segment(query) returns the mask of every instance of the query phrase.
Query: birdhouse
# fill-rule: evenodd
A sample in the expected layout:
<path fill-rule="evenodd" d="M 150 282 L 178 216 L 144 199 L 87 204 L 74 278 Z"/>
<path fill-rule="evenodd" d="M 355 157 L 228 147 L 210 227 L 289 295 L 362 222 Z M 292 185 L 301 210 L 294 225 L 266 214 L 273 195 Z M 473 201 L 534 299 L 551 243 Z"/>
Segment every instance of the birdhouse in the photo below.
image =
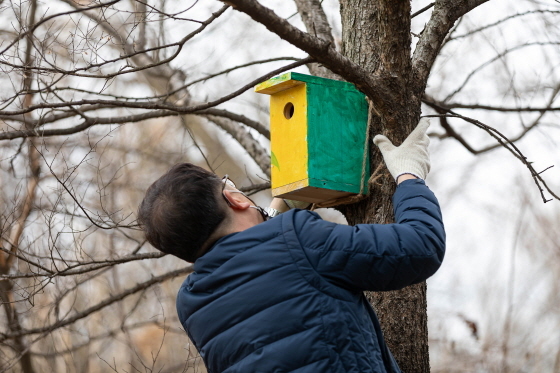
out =
<path fill-rule="evenodd" d="M 357 194 L 366 194 L 369 174 L 369 153 L 366 141 L 366 134 L 368 123 L 368 106 L 365 96 L 349 83 L 291 72 L 273 78 L 254 87 L 256 92 L 270 95 L 271 169 L 272 196 L 315 203 L 322 203 Z"/>

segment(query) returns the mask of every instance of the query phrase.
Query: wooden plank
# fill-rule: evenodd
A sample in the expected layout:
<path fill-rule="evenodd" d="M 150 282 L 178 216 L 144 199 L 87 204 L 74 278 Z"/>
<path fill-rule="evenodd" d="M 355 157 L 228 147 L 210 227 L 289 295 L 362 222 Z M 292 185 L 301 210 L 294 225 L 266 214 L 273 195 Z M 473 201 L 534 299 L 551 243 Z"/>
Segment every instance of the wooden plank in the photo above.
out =
<path fill-rule="evenodd" d="M 272 78 L 264 82 L 257 85 L 254 90 L 258 93 L 265 94 L 273 95 L 279 92 L 289 89 L 298 85 L 305 84 L 303 81 L 295 80 L 291 78 L 292 73 L 288 73 Z"/>
<path fill-rule="evenodd" d="M 307 109 L 307 104 L 306 85 L 302 84 L 280 92 L 273 94 L 270 101 L 271 128 L 271 158 L 273 161 L 271 169 L 271 176 L 272 188 L 275 188 L 308 178 Z M 291 116 L 287 115 L 287 105 L 292 105 Z"/>
<path fill-rule="evenodd" d="M 308 117 L 309 179 L 324 180 L 323 187 L 356 193 L 360 193 L 364 152 L 366 157 L 365 170 L 363 180 L 363 193 L 367 193 L 367 180 L 369 176 L 369 146 L 365 144 L 368 114 L 367 115 L 368 105 L 364 95 L 355 89 L 342 91 L 336 87 L 313 85 L 308 82 Z M 309 184 L 313 186 L 320 186 L 313 183 Z"/>
<path fill-rule="evenodd" d="M 353 195 L 355 195 L 355 193 L 346 192 L 308 186 L 297 189 L 293 189 L 286 192 L 285 190 L 296 187 L 296 185 L 290 185 L 279 190 L 275 189 L 272 190 L 272 195 L 275 197 L 315 203 L 319 203 Z M 285 192 L 281 192 L 282 189 Z"/>

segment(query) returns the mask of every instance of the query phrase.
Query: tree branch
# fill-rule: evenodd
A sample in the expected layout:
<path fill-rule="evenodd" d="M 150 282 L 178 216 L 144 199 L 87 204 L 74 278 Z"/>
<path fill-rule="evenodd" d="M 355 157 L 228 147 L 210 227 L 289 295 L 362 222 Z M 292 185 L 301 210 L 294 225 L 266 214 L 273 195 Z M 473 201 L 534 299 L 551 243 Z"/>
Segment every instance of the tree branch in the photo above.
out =
<path fill-rule="evenodd" d="M 308 33 L 320 39 L 325 40 L 335 46 L 335 41 L 327 17 L 321 4 L 323 2 L 319 0 L 294 0 L 296 4 L 299 13 Z M 340 77 L 320 64 L 312 63 L 307 65 L 311 74 L 317 76 L 332 79 L 340 80 Z"/>
<path fill-rule="evenodd" d="M 535 128 L 540 123 L 540 119 L 549 111 L 554 111 L 555 108 L 551 107 L 557 96 L 560 91 L 560 83 L 553 90 L 548 100 L 548 106 L 537 110 L 540 114 L 537 118 L 534 119 L 532 124 L 524 127 L 520 134 L 515 137 L 508 140 L 510 142 L 516 142 L 521 139 L 530 131 Z M 458 141 L 471 153 L 477 155 L 497 148 L 501 146 L 501 144 L 496 144 L 477 150 L 468 144 L 464 138 L 453 129 L 447 120 L 447 116 L 440 117 L 441 126 L 446 130 L 448 136 L 455 138 Z M 475 108 L 480 109 L 484 108 L 483 106 L 477 107 L 468 107 L 468 105 L 459 105 L 451 106 L 445 103 L 436 100 L 428 95 L 424 95 L 423 102 L 434 109 L 440 114 L 444 114 L 451 111 L 452 108 Z M 500 111 L 527 111 L 523 108 L 519 108 L 516 110 L 497 110 Z"/>
<path fill-rule="evenodd" d="M 18 337 L 43 333 L 50 333 L 55 330 L 71 324 L 92 314 L 135 293 L 142 291 L 154 285 L 173 278 L 191 273 L 193 269 L 192 265 L 152 278 L 120 293 L 112 296 L 97 304 L 75 314 L 71 317 L 66 318 L 47 326 L 18 331 L 19 332 L 5 333 L 0 333 L 0 344 L 8 339 L 12 339 Z"/>
<path fill-rule="evenodd" d="M 149 119 L 180 114 L 191 114 L 211 108 L 238 96 L 258 84 L 280 73 L 313 61 L 313 59 L 309 57 L 270 72 L 256 79 L 230 94 L 218 99 L 204 104 L 200 104 L 192 106 L 177 106 L 169 104 L 155 103 L 124 102 L 117 100 L 81 100 L 69 102 L 53 103 L 45 103 L 32 106 L 33 110 L 44 108 L 68 107 L 85 105 L 104 105 L 107 107 L 124 107 L 155 110 L 153 109 L 161 109 L 147 113 L 120 117 L 98 118 L 89 117 L 80 124 L 74 127 L 59 129 L 30 129 L 13 131 L 0 133 L 0 140 L 9 140 L 17 138 L 35 137 L 39 136 L 43 137 L 74 134 L 85 130 L 92 126 L 102 124 L 114 124 L 134 122 Z M 3 115 L 13 115 L 17 116 L 31 111 L 30 108 L 21 110 L 0 112 Z"/>
<path fill-rule="evenodd" d="M 438 111 L 444 112 L 447 114 L 433 115 L 427 115 L 424 117 L 450 117 L 459 118 L 480 128 L 486 132 L 498 142 L 498 144 L 506 149 L 526 166 L 530 172 L 536 185 L 538 188 L 544 204 L 552 200 L 545 198 L 544 192 L 545 188 L 552 197 L 560 201 L 560 196 L 553 192 L 544 180 L 541 175 L 545 171 L 551 167 L 549 167 L 541 172 L 537 172 L 532 165 L 514 143 L 513 141 L 508 138 L 499 131 L 494 128 L 483 123 L 475 119 L 464 116 L 447 109 L 436 104 L 432 103 L 433 107 L 437 107 Z M 450 135 L 454 134 L 457 135 L 455 131 L 452 130 Z M 469 145 L 467 149 L 473 149 Z"/>
<path fill-rule="evenodd" d="M 499 25 L 509 20 L 528 15 L 537 14 L 559 14 L 560 11 L 535 9 L 537 10 L 532 10 L 521 13 L 517 13 L 504 18 L 499 20 L 495 22 L 472 30 L 460 35 L 454 36 L 450 39 L 455 40 L 462 38 L 468 37 L 474 34 L 482 31 Z"/>
<path fill-rule="evenodd" d="M 454 90 L 445 97 L 443 101 L 445 102 L 452 98 L 464 88 L 470 80 L 477 73 L 486 67 L 497 61 L 501 59 L 508 54 L 528 47 L 539 46 L 547 46 L 549 45 L 556 46 L 560 45 L 560 42 L 533 42 L 527 43 L 520 44 L 511 48 L 508 48 L 494 56 L 490 59 L 484 62 L 475 68 L 468 74 L 460 85 Z"/>
<path fill-rule="evenodd" d="M 217 117 L 208 114 L 207 118 L 228 133 L 243 147 L 263 172 L 266 176 L 270 178 L 270 156 L 267 150 L 263 148 L 259 142 L 253 138 L 253 136 L 242 127 L 235 124 L 229 119 Z"/>
<path fill-rule="evenodd" d="M 199 111 L 195 114 L 206 116 L 206 115 L 225 118 L 241 123 L 255 130 L 260 134 L 264 136 L 266 139 L 270 140 L 270 130 L 260 123 L 246 117 L 245 116 L 224 110 L 215 108 L 210 108 L 208 109 Z"/>
<path fill-rule="evenodd" d="M 17 257 L 24 260 L 28 263 L 41 269 L 46 272 L 38 273 L 31 273 L 7 275 L 0 275 L 0 279 L 9 279 L 28 278 L 45 277 L 50 278 L 66 276 L 71 276 L 90 272 L 120 264 L 141 260 L 160 258 L 168 254 L 160 252 L 150 252 L 152 253 L 138 254 L 134 254 L 118 258 L 107 260 L 98 261 L 82 262 L 72 265 L 67 266 L 66 268 L 54 271 L 49 269 L 20 256 Z M 3 251 L 8 251 L 4 249 Z"/>
<path fill-rule="evenodd" d="M 34 31 L 41 25 L 55 18 L 67 15 L 78 13 L 109 6 L 115 4 L 121 0 L 114 0 L 112 1 L 98 4 L 84 8 L 77 9 L 77 10 L 58 13 L 42 19 L 38 22 L 33 24 L 28 28 L 26 32 L 19 33 L 15 39 L 2 50 L 0 51 L 0 55 L 2 55 L 8 50 L 12 47 L 17 44 L 17 42 L 33 34 Z"/>
<path fill-rule="evenodd" d="M 468 104 L 456 103 L 450 102 L 452 103 L 445 103 L 445 107 L 452 109 L 462 109 L 483 110 L 503 112 L 529 112 L 560 111 L 560 107 L 545 107 L 547 106 L 539 107 L 524 106 L 518 107 L 494 106 L 490 105 L 474 104 Z"/>
<path fill-rule="evenodd" d="M 419 93 L 424 92 L 431 69 L 438 55 L 443 42 L 446 36 L 453 25 L 460 17 L 489 0 L 444 0 L 436 2 L 430 19 L 423 31 L 413 54 L 412 62 L 413 74 L 415 80 L 414 85 L 415 91 Z"/>
<path fill-rule="evenodd" d="M 269 30 L 288 42 L 299 48 L 307 53 L 330 70 L 355 85 L 358 89 L 371 98 L 375 105 L 380 107 L 391 106 L 396 100 L 391 87 L 396 82 L 400 82 L 399 77 L 389 77 L 374 75 L 366 71 L 360 66 L 339 53 L 331 42 L 315 37 L 298 29 L 285 20 L 279 17 L 270 9 L 263 6 L 254 0 L 221 0 L 230 5 L 235 9 L 248 15 L 257 22 L 262 24 Z"/>

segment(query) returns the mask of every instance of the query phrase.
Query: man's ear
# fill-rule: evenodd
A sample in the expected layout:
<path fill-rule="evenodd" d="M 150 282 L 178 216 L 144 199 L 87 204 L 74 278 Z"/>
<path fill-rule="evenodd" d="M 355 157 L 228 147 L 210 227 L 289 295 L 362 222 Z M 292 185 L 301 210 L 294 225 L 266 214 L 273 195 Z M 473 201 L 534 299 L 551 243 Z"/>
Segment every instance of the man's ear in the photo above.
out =
<path fill-rule="evenodd" d="M 230 207 L 237 210 L 243 210 L 248 209 L 251 205 L 251 203 L 240 193 L 232 192 L 226 189 L 223 192 L 229 201 L 231 205 Z"/>

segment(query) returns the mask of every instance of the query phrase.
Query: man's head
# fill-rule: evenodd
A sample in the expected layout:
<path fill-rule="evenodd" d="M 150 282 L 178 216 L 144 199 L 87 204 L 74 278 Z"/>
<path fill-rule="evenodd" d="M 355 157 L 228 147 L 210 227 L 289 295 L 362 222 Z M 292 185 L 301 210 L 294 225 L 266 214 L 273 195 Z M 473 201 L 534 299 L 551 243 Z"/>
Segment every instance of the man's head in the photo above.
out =
<path fill-rule="evenodd" d="M 220 195 L 223 183 L 216 175 L 189 163 L 174 165 L 169 171 L 150 186 L 139 208 L 138 220 L 145 232 L 147 240 L 156 248 L 161 251 L 176 256 L 189 262 L 194 262 L 200 254 L 202 250 L 221 225 L 225 224 L 228 217 L 226 203 Z"/>

